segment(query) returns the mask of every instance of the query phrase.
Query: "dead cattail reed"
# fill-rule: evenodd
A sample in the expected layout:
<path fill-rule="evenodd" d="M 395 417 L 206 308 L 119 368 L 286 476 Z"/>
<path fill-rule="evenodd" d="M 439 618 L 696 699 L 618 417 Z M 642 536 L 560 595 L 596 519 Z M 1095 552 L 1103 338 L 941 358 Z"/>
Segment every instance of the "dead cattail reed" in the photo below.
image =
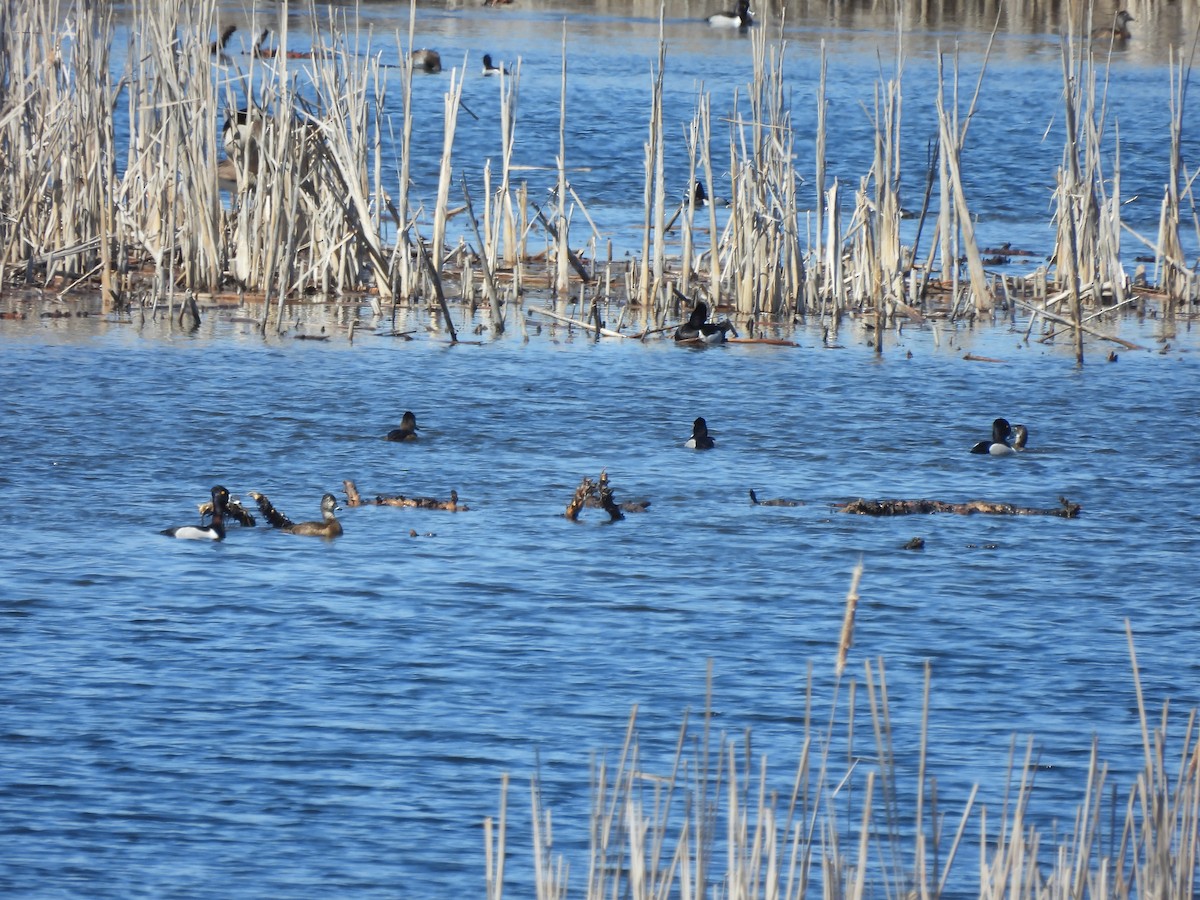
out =
<path fill-rule="evenodd" d="M 765 758 L 752 755 L 749 732 L 717 733 L 712 726 L 711 662 L 704 718 L 695 729 L 686 714 L 673 748 L 664 747 L 658 768 L 644 763 L 635 706 L 613 766 L 602 756 L 591 766 L 592 797 L 583 877 L 574 881 L 585 900 L 627 897 L 849 898 L 978 896 L 991 897 L 1194 897 L 1200 850 L 1200 733 L 1194 711 L 1179 734 L 1172 734 L 1167 710 L 1152 720 L 1143 700 L 1132 634 L 1127 624 L 1143 759 L 1141 770 L 1126 788 L 1114 784 L 1094 739 L 1072 825 L 1064 830 L 1040 808 L 1036 776 L 1042 768 L 1031 737 L 1020 751 L 1013 740 L 1005 782 L 982 790 L 976 785 L 951 808 L 942 798 L 928 759 L 933 669 L 926 663 L 918 734 L 896 734 L 894 708 L 883 663 L 864 665 L 866 739 L 855 736 L 860 706 L 855 680 L 843 695 L 834 681 L 825 726 L 813 715 L 822 693 L 810 670 L 796 740 L 798 759 L 791 779 L 776 787 Z M 554 821 L 535 777 L 531 787 L 534 880 L 538 897 L 565 897 L 568 859 L 555 851 Z M 507 779 L 502 783 L 500 830 L 485 822 L 488 897 L 499 897 L 508 841 L 516 835 L 505 821 Z M 914 747 L 916 757 L 897 758 L 897 748 Z"/>

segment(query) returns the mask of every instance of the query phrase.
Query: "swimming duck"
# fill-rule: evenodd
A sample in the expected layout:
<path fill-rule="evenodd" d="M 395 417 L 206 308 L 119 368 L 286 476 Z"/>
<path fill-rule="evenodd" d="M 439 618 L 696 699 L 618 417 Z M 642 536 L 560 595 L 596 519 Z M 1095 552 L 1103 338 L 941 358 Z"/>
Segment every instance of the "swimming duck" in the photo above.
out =
<path fill-rule="evenodd" d="M 750 27 L 753 23 L 749 0 L 738 0 L 735 11 L 726 11 L 713 14 L 706 18 L 709 24 L 716 27 L 734 27 L 743 29 Z"/>
<path fill-rule="evenodd" d="M 970 452 L 974 454 L 1007 455 L 1014 452 L 1013 447 L 1009 445 L 1008 440 L 1012 431 L 1011 427 L 1008 421 L 1002 418 L 996 418 L 993 423 L 992 436 L 991 440 L 978 442 L 972 447 Z"/>
<path fill-rule="evenodd" d="M 1132 36 L 1127 24 L 1136 20 L 1127 10 L 1121 10 L 1116 13 L 1112 26 L 1104 26 L 1094 29 L 1091 35 L 1094 41 L 1120 44 L 1131 39 Z"/>
<path fill-rule="evenodd" d="M 431 74 L 436 74 L 442 72 L 442 66 L 439 51 L 428 49 L 419 49 L 412 53 L 411 58 L 414 71 L 422 71 Z"/>
<path fill-rule="evenodd" d="M 1013 427 L 1013 442 L 1012 447 L 1014 451 L 1023 451 L 1026 447 L 1028 436 L 1028 428 L 1024 425 L 1018 424 Z"/>
<path fill-rule="evenodd" d="M 685 448 L 700 450 L 711 449 L 715 447 L 715 440 L 709 435 L 705 418 L 699 417 L 694 420 L 692 436 L 685 444 Z"/>
<path fill-rule="evenodd" d="M 495 65 L 490 54 L 484 54 L 482 58 L 482 76 L 490 76 L 502 74 L 508 75 L 509 71 L 503 64 Z"/>
<path fill-rule="evenodd" d="M 331 493 L 325 493 L 322 497 L 321 503 L 322 521 L 318 522 L 314 521 L 296 523 L 281 529 L 292 534 L 334 538 L 343 535 L 342 526 L 333 513 L 338 509 L 336 498 Z"/>
<path fill-rule="evenodd" d="M 725 334 L 732 329 L 732 325 L 727 321 L 716 323 L 708 322 L 708 305 L 703 301 L 698 301 L 689 317 L 688 321 L 677 328 L 674 338 L 678 342 L 691 341 L 697 341 L 707 344 L 723 343 L 726 339 Z"/>
<path fill-rule="evenodd" d="M 410 411 L 406 411 L 403 415 L 400 427 L 389 432 L 386 437 L 386 441 L 401 442 L 417 440 L 419 436 L 417 433 L 418 428 L 414 414 Z"/>
<path fill-rule="evenodd" d="M 219 58 L 222 63 L 227 63 L 231 60 L 225 52 L 226 45 L 231 37 L 237 30 L 236 25 L 226 25 L 218 38 L 210 43 L 210 54 Z"/>
<path fill-rule="evenodd" d="M 208 525 L 189 525 L 167 528 L 159 533 L 178 539 L 220 541 L 225 537 L 224 515 L 229 497 L 229 492 L 222 486 L 218 485 L 211 488 L 212 508 L 211 518 Z"/>

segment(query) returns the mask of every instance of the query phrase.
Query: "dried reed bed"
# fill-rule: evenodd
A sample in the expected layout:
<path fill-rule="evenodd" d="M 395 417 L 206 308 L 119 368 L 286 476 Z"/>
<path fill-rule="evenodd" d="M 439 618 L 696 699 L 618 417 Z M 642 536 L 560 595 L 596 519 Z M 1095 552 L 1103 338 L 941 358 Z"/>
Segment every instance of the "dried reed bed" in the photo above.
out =
<path fill-rule="evenodd" d="M 777 783 L 764 758 L 754 758 L 750 735 L 717 734 L 712 716 L 710 662 L 708 703 L 698 727 L 684 717 L 671 763 L 652 771 L 640 761 L 636 707 L 615 764 L 604 757 L 593 764 L 588 849 L 575 871 L 556 846 L 564 842 L 533 778 L 531 825 L 518 838 L 529 843 L 537 898 L 771 898 L 941 898 L 1193 897 L 1200 858 L 1200 746 L 1195 711 L 1178 734 L 1179 715 L 1153 719 L 1143 703 L 1131 633 L 1130 648 L 1142 735 L 1144 765 L 1129 784 L 1115 784 L 1094 740 L 1074 820 L 1064 828 L 1038 809 L 1037 760 L 1031 739 L 1021 756 L 1010 748 L 1007 781 L 989 807 L 975 787 L 952 808 L 939 794 L 937 777 L 928 767 L 931 673 L 927 665 L 920 735 L 894 735 L 884 665 L 865 663 L 862 683 L 833 680 L 827 714 L 810 670 L 794 775 Z M 487 897 L 500 900 L 518 836 L 508 814 L 508 777 L 502 783 L 499 818 L 485 820 Z M 897 758 L 896 744 L 916 748 L 916 757 Z M 855 724 L 870 737 L 856 741 Z"/>
<path fill-rule="evenodd" d="M 1172 60 L 1171 159 L 1157 237 L 1132 236 L 1155 251 L 1155 283 L 1136 281 L 1123 268 L 1119 155 L 1103 102 L 1104 53 L 1089 39 L 1090 14 L 1071 18 L 1063 35 L 1064 147 L 1054 211 L 1057 241 L 1051 263 L 1017 278 L 988 271 L 973 232 L 973 212 L 963 187 L 970 125 L 986 73 L 986 61 L 969 102 L 960 101 L 957 70 L 942 72 L 934 98 L 940 128 L 921 179 L 904 178 L 911 164 L 901 156 L 904 34 L 897 29 L 895 72 L 875 88 L 873 162 L 853 190 L 826 175 L 825 59 L 818 88 L 812 177 L 817 208 L 803 208 L 786 69 L 787 43 L 767 26 L 752 30 L 753 79 L 736 97 L 730 118 L 713 126 L 710 97 L 702 88 L 685 138 L 691 174 L 711 196 L 727 194 L 728 212 L 668 204 L 664 163 L 669 136 L 661 100 L 671 61 L 663 38 L 649 85 L 642 253 L 625 264 L 599 258 L 603 234 L 569 180 L 572 129 L 565 100 L 569 73 L 564 32 L 558 154 L 544 166 L 557 172 L 552 209 L 534 206 L 511 160 L 518 126 L 519 68 L 503 79 L 496 112 L 501 138 L 498 180 L 486 165 L 481 186 L 456 177 L 455 136 L 464 80 L 457 66 L 447 79 L 435 208 L 413 208 L 410 191 L 415 3 L 399 76 L 402 123 L 389 119 L 388 85 L 373 47 L 346 13 L 311 14 L 317 43 L 299 59 L 288 59 L 288 16 L 262 23 L 278 36 L 278 55 L 227 62 L 208 48 L 218 20 L 213 0 L 167 5 L 134 2 L 127 62 L 119 77 L 112 76 L 113 15 L 89 5 L 6 5 L 0 56 L 9 89 L 0 113 L 0 142 L 12 164 L 1 169 L 0 278 L 62 290 L 98 285 L 109 307 L 137 304 L 184 311 L 195 294 L 236 293 L 262 301 L 261 325 L 282 324 L 285 301 L 361 295 L 379 317 L 390 302 L 427 304 L 456 336 L 449 305 L 485 297 L 493 332 L 502 332 L 508 307 L 539 293 L 555 300 L 560 317 L 574 301 L 600 336 L 603 322 L 639 306 L 644 337 L 679 313 L 680 298 L 703 298 L 750 326 L 856 313 L 873 320 L 878 350 L 886 328 L 927 316 L 988 317 L 1000 302 L 1020 305 L 1051 328 L 1071 327 L 1080 356 L 1084 334 L 1105 336 L 1096 320 L 1124 308 L 1131 295 L 1159 297 L 1171 310 L 1198 299 L 1199 284 L 1182 251 L 1182 215 L 1196 204 L 1180 149 L 1188 66 Z M 926 184 L 914 245 L 903 245 L 901 184 Z M 226 147 L 219 123 L 238 107 L 246 109 L 247 127 Z M 399 140 L 399 172 L 383 170 L 384 147 Z M 117 146 L 117 106 L 128 119 L 128 141 Z M 587 250 L 574 243 L 582 219 L 592 236 Z M 467 216 L 455 219 L 458 183 Z M 728 184 L 714 184 L 714 170 L 730 172 Z"/>

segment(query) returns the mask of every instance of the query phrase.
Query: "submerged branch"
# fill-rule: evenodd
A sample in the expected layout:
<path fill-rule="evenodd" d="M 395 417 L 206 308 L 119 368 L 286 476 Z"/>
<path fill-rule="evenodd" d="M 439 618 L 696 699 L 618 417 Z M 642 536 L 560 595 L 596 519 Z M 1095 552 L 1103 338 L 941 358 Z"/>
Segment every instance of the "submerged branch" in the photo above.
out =
<path fill-rule="evenodd" d="M 1076 518 L 1080 513 L 1082 506 L 1060 496 L 1060 506 L 1052 508 L 1023 507 L 1005 503 L 977 500 L 958 503 L 927 499 L 886 499 L 874 500 L 858 499 L 842 504 L 835 504 L 835 508 L 847 513 L 875 516 L 889 516 L 915 514 L 952 513 L 963 515 L 979 514 L 998 515 L 1032 515 Z"/>

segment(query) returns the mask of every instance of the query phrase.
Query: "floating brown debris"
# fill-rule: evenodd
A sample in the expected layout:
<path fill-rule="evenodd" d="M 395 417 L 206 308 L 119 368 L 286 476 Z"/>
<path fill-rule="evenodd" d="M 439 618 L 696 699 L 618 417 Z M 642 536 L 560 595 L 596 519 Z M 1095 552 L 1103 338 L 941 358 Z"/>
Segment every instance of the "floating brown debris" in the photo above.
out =
<path fill-rule="evenodd" d="M 256 491 L 252 491 L 248 494 L 256 503 L 263 517 L 271 527 L 278 529 L 291 529 L 295 525 L 287 516 L 277 510 L 266 496 Z"/>
<path fill-rule="evenodd" d="M 458 496 L 456 490 L 451 490 L 449 499 L 445 500 L 429 497 L 407 497 L 403 495 L 377 495 L 374 501 L 376 505 L 430 509 L 449 511 L 468 511 L 469 507 L 458 502 Z"/>
<path fill-rule="evenodd" d="M 451 490 L 448 500 L 429 497 L 409 497 L 402 495 L 378 495 L 372 500 L 364 500 L 359 493 L 354 482 L 346 479 L 343 483 L 347 498 L 347 506 L 353 507 L 365 505 L 374 505 L 439 510 L 456 512 L 461 511 L 469 511 L 470 507 L 459 502 L 459 498 L 456 490 Z"/>
<path fill-rule="evenodd" d="M 805 505 L 802 501 L 784 498 L 778 498 L 763 500 L 758 499 L 754 490 L 750 488 L 749 493 L 749 498 L 752 505 L 786 507 L 793 507 Z"/>
<path fill-rule="evenodd" d="M 616 502 L 606 472 L 602 471 L 597 481 L 593 482 L 590 478 L 585 477 L 577 488 L 565 511 L 565 517 L 576 522 L 582 509 L 588 506 L 598 506 L 608 513 L 612 522 L 625 518 L 621 506 Z M 645 507 L 650 504 L 646 500 Z M 644 510 L 644 506 L 639 511 Z"/>
<path fill-rule="evenodd" d="M 230 497 L 225 504 L 225 515 L 244 527 L 256 527 L 256 521 L 253 515 L 236 499 Z M 213 505 L 211 500 L 198 505 L 199 512 L 202 518 L 211 516 L 213 512 Z"/>
<path fill-rule="evenodd" d="M 939 513 L 1005 515 L 1032 515 L 1077 518 L 1082 507 L 1064 497 L 1059 497 L 1060 507 L 1048 508 L 1021 507 L 1010 504 L 979 500 L 956 503 L 926 499 L 890 499 L 874 500 L 858 499 L 834 506 L 844 512 L 872 516 L 885 516 Z"/>

